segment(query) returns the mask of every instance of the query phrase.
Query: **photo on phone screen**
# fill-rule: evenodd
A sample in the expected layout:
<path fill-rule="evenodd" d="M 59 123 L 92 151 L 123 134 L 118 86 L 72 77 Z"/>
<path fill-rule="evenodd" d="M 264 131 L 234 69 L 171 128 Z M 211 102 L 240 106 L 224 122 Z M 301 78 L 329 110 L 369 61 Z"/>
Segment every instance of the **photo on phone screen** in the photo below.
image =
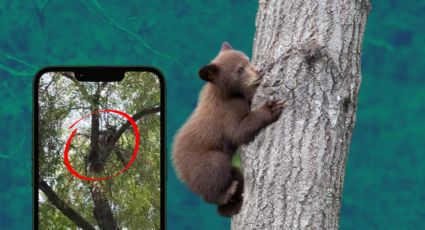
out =
<path fill-rule="evenodd" d="M 149 68 L 126 68 L 122 67 L 110 68 L 71 68 L 62 67 L 44 69 L 36 76 L 34 84 L 34 210 L 34 229 L 41 229 L 157 229 L 163 229 L 164 166 L 163 131 L 164 112 L 163 79 L 159 71 Z"/>

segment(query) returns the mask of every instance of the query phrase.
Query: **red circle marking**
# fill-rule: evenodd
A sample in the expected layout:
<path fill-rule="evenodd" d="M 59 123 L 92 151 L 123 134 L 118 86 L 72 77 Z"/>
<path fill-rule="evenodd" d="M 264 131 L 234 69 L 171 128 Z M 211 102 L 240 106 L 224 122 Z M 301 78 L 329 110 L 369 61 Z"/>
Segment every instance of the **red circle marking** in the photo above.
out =
<path fill-rule="evenodd" d="M 133 154 L 130 160 L 126 166 L 125 167 L 125 168 L 113 175 L 112 175 L 105 177 L 98 177 L 100 178 L 92 177 L 87 177 L 80 174 L 72 167 L 69 161 L 69 154 L 68 154 L 71 142 L 77 131 L 77 128 L 72 132 L 70 137 L 68 139 L 65 147 L 64 156 L 64 163 L 66 167 L 71 173 L 73 175 L 80 179 L 84 180 L 93 181 L 97 181 L 109 179 L 113 177 L 117 176 L 122 173 L 129 169 L 135 160 L 137 155 L 139 144 L 139 137 L 140 139 L 139 131 L 137 125 L 130 115 L 118 110 L 99 110 L 85 116 L 78 120 L 73 124 L 69 127 L 69 129 L 73 128 L 77 123 L 83 119 L 92 115 L 99 112 L 109 112 L 118 114 L 126 118 L 130 123 L 133 127 L 133 128 L 135 135 L 135 146 Z"/>

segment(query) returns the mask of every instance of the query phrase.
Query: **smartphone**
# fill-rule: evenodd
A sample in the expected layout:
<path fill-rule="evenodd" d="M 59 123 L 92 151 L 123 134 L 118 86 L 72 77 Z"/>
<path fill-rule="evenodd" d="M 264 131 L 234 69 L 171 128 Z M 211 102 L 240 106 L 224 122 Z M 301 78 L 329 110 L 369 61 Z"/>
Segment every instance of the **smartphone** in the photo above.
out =
<path fill-rule="evenodd" d="M 164 123 L 164 80 L 162 74 L 156 69 L 148 67 L 53 67 L 42 69 L 34 78 L 33 161 L 33 187 L 34 229 L 100 229 L 104 230 L 129 229 L 164 229 L 165 164 Z"/>

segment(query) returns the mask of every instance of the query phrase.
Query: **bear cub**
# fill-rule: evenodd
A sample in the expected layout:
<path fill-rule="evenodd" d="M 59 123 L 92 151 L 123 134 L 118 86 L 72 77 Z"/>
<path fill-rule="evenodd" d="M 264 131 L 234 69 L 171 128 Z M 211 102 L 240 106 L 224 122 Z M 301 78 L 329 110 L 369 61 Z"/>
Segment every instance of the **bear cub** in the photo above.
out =
<path fill-rule="evenodd" d="M 219 53 L 210 63 L 199 70 L 199 77 L 206 82 L 200 94 L 197 106 L 191 116 L 175 136 L 172 156 L 175 169 L 179 177 L 194 192 L 200 195 L 207 202 L 217 204 L 219 215 L 230 217 L 238 213 L 242 205 L 244 180 L 240 171 L 231 164 L 231 159 L 240 145 L 249 143 L 261 130 L 278 119 L 283 109 L 283 101 L 270 101 L 252 112 L 250 106 L 256 89 L 262 81 L 263 73 L 253 64 L 249 60 L 245 54 L 232 48 L 229 43 L 224 42 Z"/>

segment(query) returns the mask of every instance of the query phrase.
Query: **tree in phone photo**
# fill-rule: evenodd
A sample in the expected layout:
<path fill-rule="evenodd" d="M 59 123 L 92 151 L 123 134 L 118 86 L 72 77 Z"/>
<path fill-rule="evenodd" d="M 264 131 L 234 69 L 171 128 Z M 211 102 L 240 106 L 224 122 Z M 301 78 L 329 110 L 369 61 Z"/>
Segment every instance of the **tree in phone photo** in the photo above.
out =
<path fill-rule="evenodd" d="M 39 225 L 44 229 L 134 229 L 160 229 L 160 141 L 161 136 L 160 115 L 160 82 L 157 76 L 148 72 L 128 72 L 121 82 L 78 82 L 71 72 L 48 72 L 41 77 L 38 91 L 39 97 L 39 129 L 38 182 Z M 67 160 L 77 174 L 90 180 L 78 178 L 65 165 L 64 153 L 66 144 L 72 132 L 76 128 L 78 129 L 69 144 Z M 138 127 L 139 140 L 135 134 L 134 128 L 126 118 L 115 113 L 104 112 L 106 110 L 115 110 L 128 114 Z M 135 153 L 135 143 L 138 139 L 139 146 Z M 130 162 L 132 166 L 123 171 Z M 69 128 L 75 123 L 74 129 Z"/>

